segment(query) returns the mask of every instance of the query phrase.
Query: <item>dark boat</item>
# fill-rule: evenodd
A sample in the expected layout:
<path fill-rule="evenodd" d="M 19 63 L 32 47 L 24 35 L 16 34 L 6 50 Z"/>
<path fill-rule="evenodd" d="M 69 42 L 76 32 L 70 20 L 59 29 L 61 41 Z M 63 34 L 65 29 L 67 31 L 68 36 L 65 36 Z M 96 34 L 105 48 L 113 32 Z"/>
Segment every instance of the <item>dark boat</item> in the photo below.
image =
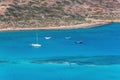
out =
<path fill-rule="evenodd" d="M 81 41 L 76 41 L 75 44 L 82 44 L 84 42 L 80 40 Z"/>

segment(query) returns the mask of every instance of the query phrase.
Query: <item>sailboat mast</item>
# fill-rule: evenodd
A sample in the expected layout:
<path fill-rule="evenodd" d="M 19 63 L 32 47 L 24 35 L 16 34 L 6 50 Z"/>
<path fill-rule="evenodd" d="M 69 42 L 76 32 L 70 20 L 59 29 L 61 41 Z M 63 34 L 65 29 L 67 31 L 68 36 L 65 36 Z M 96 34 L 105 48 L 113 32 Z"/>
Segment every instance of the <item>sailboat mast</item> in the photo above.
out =
<path fill-rule="evenodd" d="M 36 42 L 38 45 L 38 34 L 36 30 Z"/>

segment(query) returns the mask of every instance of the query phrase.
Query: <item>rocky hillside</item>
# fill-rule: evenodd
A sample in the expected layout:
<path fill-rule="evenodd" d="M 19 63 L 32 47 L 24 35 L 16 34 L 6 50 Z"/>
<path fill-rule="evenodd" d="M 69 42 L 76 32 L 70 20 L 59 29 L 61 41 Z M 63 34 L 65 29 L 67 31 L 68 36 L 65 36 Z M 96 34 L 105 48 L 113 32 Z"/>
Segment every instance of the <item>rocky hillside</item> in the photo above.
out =
<path fill-rule="evenodd" d="M 0 0 L 0 28 L 6 28 L 11 27 L 13 28 L 18 27 L 22 28 L 23 27 L 40 27 L 57 26 L 70 25 L 74 25 L 83 23 L 90 22 L 94 20 L 109 20 L 120 19 L 120 0 Z"/>

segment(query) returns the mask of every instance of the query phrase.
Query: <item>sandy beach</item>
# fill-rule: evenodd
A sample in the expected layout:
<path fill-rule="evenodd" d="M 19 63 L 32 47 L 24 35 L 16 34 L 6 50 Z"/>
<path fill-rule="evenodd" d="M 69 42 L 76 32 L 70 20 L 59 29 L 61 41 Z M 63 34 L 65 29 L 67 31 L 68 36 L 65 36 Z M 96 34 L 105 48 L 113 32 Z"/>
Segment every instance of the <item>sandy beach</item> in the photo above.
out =
<path fill-rule="evenodd" d="M 33 28 L 10 28 L 12 27 L 8 28 L 0 29 L 0 31 L 15 31 L 28 30 L 52 30 L 57 29 L 55 30 L 62 29 L 70 29 L 83 28 L 87 28 L 96 27 L 100 25 L 103 25 L 108 24 L 112 22 L 120 22 L 119 20 L 114 21 L 108 20 L 104 21 L 96 21 L 95 23 L 95 21 L 91 23 L 87 23 L 75 25 L 67 26 L 61 26 L 57 27 L 59 26 L 53 27 L 47 27 Z"/>

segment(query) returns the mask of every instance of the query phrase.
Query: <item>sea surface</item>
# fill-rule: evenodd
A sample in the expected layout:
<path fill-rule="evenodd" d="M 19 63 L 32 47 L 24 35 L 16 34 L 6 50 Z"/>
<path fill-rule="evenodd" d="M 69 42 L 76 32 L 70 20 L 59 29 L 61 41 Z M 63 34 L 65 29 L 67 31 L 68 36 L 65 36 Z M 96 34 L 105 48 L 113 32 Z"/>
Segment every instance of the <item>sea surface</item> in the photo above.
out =
<path fill-rule="evenodd" d="M 41 30 L 21 31 L 12 31 L 0 32 L 0 80 L 120 80 L 120 23 L 109 23 L 111 24 L 102 25 L 95 27 L 89 28 L 85 28 L 65 30 Z M 33 44 L 37 43 L 36 39 L 38 38 L 38 43 L 42 45 L 41 47 L 34 47 L 30 45 Z"/>

